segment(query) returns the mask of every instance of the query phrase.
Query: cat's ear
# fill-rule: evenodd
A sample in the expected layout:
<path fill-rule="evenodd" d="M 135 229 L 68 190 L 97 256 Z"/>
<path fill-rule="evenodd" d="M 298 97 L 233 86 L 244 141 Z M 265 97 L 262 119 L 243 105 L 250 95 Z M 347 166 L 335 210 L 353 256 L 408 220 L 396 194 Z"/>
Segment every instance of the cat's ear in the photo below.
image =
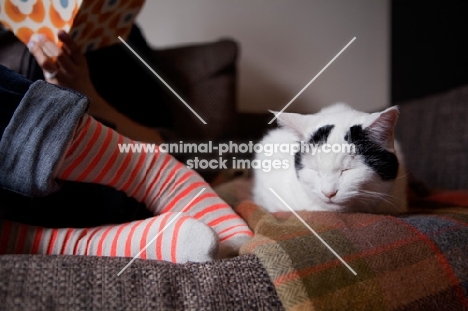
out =
<path fill-rule="evenodd" d="M 366 128 L 369 128 L 375 141 L 379 142 L 389 150 L 394 152 L 394 134 L 395 126 L 397 122 L 399 114 L 398 106 L 392 106 L 381 112 L 377 113 L 371 114 L 371 118 L 369 126 Z"/>
<path fill-rule="evenodd" d="M 305 136 L 310 125 L 310 121 L 308 116 L 296 113 L 285 113 L 287 112 L 280 113 L 276 111 L 268 110 L 272 113 L 277 117 L 277 121 L 279 126 L 288 128 L 294 131 L 298 135 L 301 140 L 305 140 L 306 138 Z"/>

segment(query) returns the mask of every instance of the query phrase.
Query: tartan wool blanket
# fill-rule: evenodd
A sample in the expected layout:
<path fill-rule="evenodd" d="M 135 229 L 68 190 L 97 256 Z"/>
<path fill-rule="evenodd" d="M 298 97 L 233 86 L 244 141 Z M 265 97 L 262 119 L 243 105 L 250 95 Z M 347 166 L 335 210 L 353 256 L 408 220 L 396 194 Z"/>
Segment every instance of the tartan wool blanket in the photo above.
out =
<path fill-rule="evenodd" d="M 297 212 L 307 223 L 336 253 L 354 271 L 356 275 L 301 222 L 296 216 L 289 212 L 270 214 L 249 200 L 236 206 L 236 211 L 246 220 L 255 233 L 255 237 L 241 248 L 241 254 L 255 254 L 266 269 L 286 310 L 468 310 L 468 207 L 441 207 L 411 212 L 397 216 L 391 216 L 355 213 L 313 212 Z"/>

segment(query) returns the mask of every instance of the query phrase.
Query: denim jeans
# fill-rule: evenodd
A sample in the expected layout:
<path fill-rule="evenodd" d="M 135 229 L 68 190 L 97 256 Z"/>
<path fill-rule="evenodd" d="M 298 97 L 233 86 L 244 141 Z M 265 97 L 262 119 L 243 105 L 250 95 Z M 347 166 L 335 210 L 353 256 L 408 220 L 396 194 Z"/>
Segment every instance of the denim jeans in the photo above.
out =
<path fill-rule="evenodd" d="M 0 65 L 0 190 L 0 206 L 8 204 L 13 220 L 40 225 L 45 225 L 64 226 L 87 226 L 93 223 L 98 219 L 105 223 L 133 220 L 134 212 L 127 210 L 139 205 L 136 201 L 113 189 L 99 185 L 71 183 L 64 184 L 54 179 L 54 173 L 61 160 L 72 137 L 76 126 L 88 107 L 89 100 L 79 93 L 41 81 L 31 82 L 20 75 Z M 59 210 L 64 210 L 62 221 L 57 223 L 50 223 L 50 216 L 55 219 Z M 73 219 L 89 219 L 95 220 L 88 223 L 73 223 Z M 39 209 L 53 211 L 54 215 L 48 215 Z M 85 210 L 93 205 L 95 211 Z M 63 219 L 70 214 L 68 221 Z M 85 215 L 90 212 L 97 215 L 90 215 Z M 130 219 L 125 218 L 130 215 Z"/>
<path fill-rule="evenodd" d="M 1 65 L 0 66 L 0 137 L 2 137 L 4 131 L 17 107 L 32 83 L 32 82 Z"/>
<path fill-rule="evenodd" d="M 88 108 L 89 100 L 79 93 L 53 85 L 41 80 L 31 83 L 4 67 L 0 67 L 0 83 L 3 93 L 7 94 L 6 116 L 11 118 L 4 128 L 0 142 L 0 187 L 24 195 L 34 197 L 44 196 L 56 191 L 59 187 L 53 176 L 57 166 L 64 155 L 67 147 L 72 138 L 76 127 L 79 121 Z"/>

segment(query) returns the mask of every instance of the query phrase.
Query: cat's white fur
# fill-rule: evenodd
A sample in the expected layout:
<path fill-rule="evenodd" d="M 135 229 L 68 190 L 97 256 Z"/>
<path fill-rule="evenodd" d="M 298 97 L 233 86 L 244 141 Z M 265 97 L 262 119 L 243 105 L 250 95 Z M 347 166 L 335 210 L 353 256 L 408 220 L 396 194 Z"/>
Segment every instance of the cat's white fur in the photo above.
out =
<path fill-rule="evenodd" d="M 279 128 L 270 131 L 259 144 L 293 144 L 298 141 L 307 141 L 318 128 L 327 125 L 335 125 L 326 142 L 330 144 L 341 144 L 346 143 L 344 136 L 352 126 L 359 124 L 364 128 L 372 129 L 373 137 L 383 148 L 393 153 L 397 156 L 399 164 L 396 179 L 383 180 L 372 168 L 365 164 L 362 156 L 343 153 L 317 153 L 313 155 L 309 154 L 302 158 L 303 168 L 297 173 L 294 164 L 294 154 L 278 152 L 268 157 L 265 153 L 256 153 L 256 159 L 260 161 L 278 159 L 282 161 L 287 160 L 289 164 L 288 168 L 273 169 L 268 172 L 261 169 L 254 170 L 253 201 L 272 212 L 290 211 L 269 189 L 273 189 L 293 210 L 360 212 L 394 214 L 405 212 L 407 208 L 406 195 L 406 176 L 402 155 L 398 143 L 394 141 L 393 131 L 398 115 L 398 108 L 395 106 L 378 113 L 366 113 L 355 110 L 343 103 L 339 103 L 326 108 L 315 114 L 305 115 L 290 113 L 283 113 L 278 116 Z M 329 198 L 325 195 L 336 191 L 335 195 Z"/>

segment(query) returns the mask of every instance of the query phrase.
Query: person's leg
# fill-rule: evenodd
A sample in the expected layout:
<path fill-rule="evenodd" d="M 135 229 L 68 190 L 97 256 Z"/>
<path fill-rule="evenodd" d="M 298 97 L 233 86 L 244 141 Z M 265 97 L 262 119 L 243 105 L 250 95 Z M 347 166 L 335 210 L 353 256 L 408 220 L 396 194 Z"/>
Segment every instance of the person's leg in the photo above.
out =
<path fill-rule="evenodd" d="M 56 188 L 53 193 L 49 191 L 45 197 L 42 193 L 38 197 L 33 193 L 25 193 L 17 189 L 9 182 L 3 182 L 7 174 L 11 174 L 11 167 L 3 171 L 0 164 L 0 203 L 3 217 L 19 222 L 44 226 L 51 225 L 59 227 L 71 226 L 78 227 L 85 227 L 120 222 L 127 222 L 141 219 L 149 216 L 144 212 L 144 207 L 135 200 L 108 186 L 92 184 L 67 183 L 64 187 Z M 10 123 L 21 123 L 19 116 L 12 120 L 14 114 L 33 82 L 16 72 L 0 64 L 0 146 L 4 131 Z M 53 118 L 61 114 L 63 110 L 48 109 L 47 113 Z M 74 213 L 63 212 L 63 206 L 77 207 Z M 31 114 L 39 114 L 42 110 L 29 107 Z M 58 91 L 63 92 L 61 88 L 55 88 L 49 93 L 53 95 Z M 29 129 L 31 133 L 39 136 L 43 135 L 34 129 Z M 40 94 L 36 94 L 30 98 L 37 102 Z M 70 122 L 69 126 L 73 129 L 77 125 Z M 62 218 L 56 222 L 51 222 L 58 217 Z M 18 154 L 21 158 L 26 158 L 24 154 Z M 9 144 L 9 148 L 13 148 L 14 144 Z M 31 149 L 24 152 L 32 153 Z M 4 159 L 0 156 L 0 162 Z M 30 176 L 24 176 L 26 180 Z"/>
<path fill-rule="evenodd" d="M 132 143 L 132 141 L 103 126 L 85 113 L 89 101 L 81 95 L 40 81 L 31 84 L 16 110 L 0 141 L 0 187 L 28 196 L 48 195 L 60 187 L 54 178 L 104 184 L 123 191 L 141 201 L 154 213 L 178 212 L 186 205 L 188 214 L 210 226 L 216 231 L 221 240 L 220 251 L 224 255 L 232 251 L 236 252 L 242 243 L 253 235 L 244 221 L 224 202 L 212 190 L 194 171 L 189 170 L 171 156 L 166 154 L 157 154 L 119 153 L 117 142 Z M 196 200 L 191 201 L 202 188 L 206 190 Z M 88 167 L 83 167 L 83 163 L 88 163 Z M 194 239 L 199 236 L 195 232 Z"/>
<path fill-rule="evenodd" d="M 84 116 L 87 105 L 86 98 L 71 91 L 48 84 L 42 81 L 33 83 L 1 65 L 0 70 L 0 106 L 2 110 L 2 136 L 0 140 L 0 186 L 3 191 L 19 193 L 29 197 L 47 195 L 54 192 L 58 185 L 52 179 L 69 144 L 79 120 Z M 0 253 L 75 254 L 134 256 L 154 237 L 159 234 L 155 245 L 151 245 L 143 255 L 151 258 L 168 260 L 176 262 L 211 260 L 216 254 L 219 239 L 212 229 L 199 221 L 183 215 L 174 220 L 174 214 L 167 213 L 158 217 L 126 224 L 88 229 L 50 229 L 25 225 L 4 220 L 0 221 Z M 0 207 L 12 204 L 2 196 L 0 200 Z M 65 203 L 62 208 L 70 207 Z"/>
<path fill-rule="evenodd" d="M 0 144 L 0 188 L 32 197 L 49 195 L 61 187 L 53 179 L 54 170 L 65 151 L 79 121 L 86 112 L 89 102 L 84 96 L 70 90 L 51 85 L 43 81 L 30 82 L 20 75 L 2 66 L 0 70 L 0 83 L 2 90 L 0 105 L 5 112 L 2 116 Z M 3 97 L 9 100 L 3 102 Z"/>
<path fill-rule="evenodd" d="M 0 134 L 0 138 L 2 137 L 3 133 L 19 104 L 32 83 L 32 82 L 2 65 L 0 65 Z"/>
<path fill-rule="evenodd" d="M 0 142 L 4 132 L 17 108 L 32 82 L 4 66 L 0 64 Z M 3 201 L 8 192 L 0 188 L 0 212 L 0 218 L 4 217 L 9 214 L 9 210 Z M 0 175 L 0 183 L 2 178 Z"/>
<path fill-rule="evenodd" d="M 163 260 L 179 263 L 184 263 L 188 261 L 203 262 L 214 259 L 217 254 L 218 240 L 216 233 L 209 227 L 198 221 L 186 215 L 179 215 L 172 213 L 162 215 L 143 220 L 117 225 L 112 225 L 89 228 L 70 228 L 56 229 L 30 226 L 0 219 L 0 254 L 57 254 L 103 256 L 136 257 L 144 259 Z"/>
<path fill-rule="evenodd" d="M 96 183 L 109 185 L 144 203 L 155 215 L 171 212 L 183 212 L 203 222 L 214 229 L 220 238 L 220 246 L 221 256 L 236 253 L 242 244 L 251 237 L 252 233 L 245 222 L 226 204 L 196 172 L 187 168 L 169 154 L 157 152 L 158 147 L 154 145 L 156 152 L 122 152 L 119 147 L 140 144 L 129 139 L 104 126 L 89 116 L 85 116 L 76 131 L 62 163 L 58 168 L 56 176 L 57 179 Z"/>

